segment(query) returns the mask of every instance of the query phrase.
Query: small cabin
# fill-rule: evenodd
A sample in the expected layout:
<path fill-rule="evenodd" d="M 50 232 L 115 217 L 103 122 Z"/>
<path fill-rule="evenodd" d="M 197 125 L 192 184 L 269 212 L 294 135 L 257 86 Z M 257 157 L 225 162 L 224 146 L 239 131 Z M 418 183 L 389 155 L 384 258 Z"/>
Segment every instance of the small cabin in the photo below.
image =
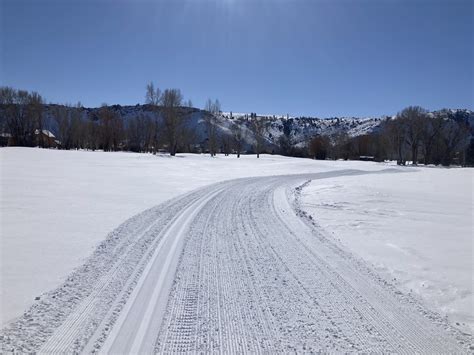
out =
<path fill-rule="evenodd" d="M 41 133 L 38 129 L 36 130 L 35 131 L 35 135 L 36 145 L 49 148 L 52 147 L 54 148 L 59 146 L 61 142 L 59 142 L 51 131 L 45 129 L 41 130 Z"/>

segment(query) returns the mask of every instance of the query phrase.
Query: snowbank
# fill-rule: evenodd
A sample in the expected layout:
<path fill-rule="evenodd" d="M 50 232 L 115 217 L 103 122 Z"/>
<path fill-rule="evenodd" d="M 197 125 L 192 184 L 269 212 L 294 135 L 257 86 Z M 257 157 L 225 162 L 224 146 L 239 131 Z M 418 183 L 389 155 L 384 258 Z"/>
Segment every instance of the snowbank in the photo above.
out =
<path fill-rule="evenodd" d="M 219 181 L 242 177 L 327 171 L 348 168 L 374 170 L 386 168 L 384 164 L 369 163 L 316 161 L 275 156 L 243 156 L 237 160 L 235 156 L 211 158 L 206 155 L 180 155 L 174 158 L 145 154 L 47 150 L 30 148 L 1 148 L 0 153 L 1 174 L 0 187 L 1 264 L 0 270 L 1 325 L 20 315 L 32 302 L 36 296 L 55 287 L 94 250 L 95 246 L 111 231 L 129 217 L 171 198 L 196 188 Z"/>
<path fill-rule="evenodd" d="M 474 260 L 473 247 L 474 243 L 473 226 L 473 193 L 474 169 L 406 168 L 407 173 L 359 176 L 355 178 L 342 177 L 329 180 L 313 181 L 302 193 L 303 206 L 322 227 L 354 252 L 372 264 L 384 275 L 397 283 L 407 292 L 411 291 L 426 302 L 431 308 L 448 317 L 451 322 L 466 332 L 474 332 L 473 281 Z"/>

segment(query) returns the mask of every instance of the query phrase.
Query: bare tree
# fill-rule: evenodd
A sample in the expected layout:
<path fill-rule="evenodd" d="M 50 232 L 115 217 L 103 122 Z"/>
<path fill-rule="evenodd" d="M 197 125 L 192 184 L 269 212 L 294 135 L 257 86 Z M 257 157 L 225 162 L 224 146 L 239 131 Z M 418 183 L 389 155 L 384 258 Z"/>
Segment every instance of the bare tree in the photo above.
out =
<path fill-rule="evenodd" d="M 16 90 L 10 87 L 4 86 L 2 87 L 0 87 L 0 104 L 3 105 L 7 105 L 12 104 L 16 95 Z"/>
<path fill-rule="evenodd" d="M 180 140 L 180 146 L 184 151 L 191 152 L 196 152 L 196 147 L 194 143 L 197 141 L 197 136 L 195 131 L 192 127 L 188 127 L 185 123 L 181 129 Z"/>
<path fill-rule="evenodd" d="M 394 151 L 397 158 L 397 165 L 406 165 L 406 128 L 402 121 L 396 118 L 386 121 L 384 128 L 384 133 L 390 143 L 392 150 Z"/>
<path fill-rule="evenodd" d="M 406 142 L 411 149 L 412 162 L 416 166 L 418 159 L 418 152 L 422 137 L 423 131 L 423 125 L 424 121 L 427 116 L 427 111 L 419 106 L 409 106 L 401 111 L 398 115 L 397 120 L 398 118 L 400 124 L 405 127 L 405 138 Z"/>
<path fill-rule="evenodd" d="M 221 148 L 223 149 L 221 149 L 225 156 L 229 156 L 229 155 L 231 152 L 231 142 L 232 136 L 228 134 L 222 134 L 221 137 L 221 144 L 222 142 Z"/>
<path fill-rule="evenodd" d="M 444 119 L 440 116 L 430 117 L 427 116 L 423 121 L 422 125 L 421 144 L 423 159 L 425 165 L 433 163 L 433 150 L 437 142 L 440 138 L 441 131 L 444 123 Z"/>
<path fill-rule="evenodd" d="M 30 94 L 28 91 L 21 90 L 17 90 L 7 87 L 2 87 L 0 94 L 0 100 L 6 107 L 5 113 L 6 119 L 6 125 L 13 139 L 12 143 L 21 146 L 33 146 L 39 143 L 42 147 L 43 143 L 36 140 L 36 132 L 40 138 L 43 127 L 43 99 L 38 93 L 34 92 Z"/>
<path fill-rule="evenodd" d="M 74 148 L 85 148 L 85 142 L 84 131 L 85 123 L 82 119 L 82 109 L 79 102 L 76 106 L 66 105 L 57 106 L 52 110 L 52 115 L 57 125 L 57 133 L 61 148 L 68 150 Z"/>
<path fill-rule="evenodd" d="M 87 126 L 86 121 L 83 120 L 83 108 L 80 102 L 73 106 L 70 111 L 71 137 L 71 142 L 72 147 L 80 149 L 84 149 L 88 148 L 87 143 L 88 139 L 87 134 Z"/>
<path fill-rule="evenodd" d="M 147 116 L 142 115 L 142 120 L 144 128 L 144 143 L 143 150 L 146 152 L 151 152 L 156 154 L 159 146 L 159 121 L 156 114 L 153 119 Z"/>
<path fill-rule="evenodd" d="M 181 104 L 182 100 L 182 95 L 179 89 L 166 89 L 163 94 L 162 99 L 163 109 L 164 131 L 166 138 L 168 142 L 169 150 L 171 156 L 176 156 L 177 148 L 179 143 L 179 139 L 182 135 L 182 131 L 184 126 L 184 116 L 179 114 L 179 108 Z"/>
<path fill-rule="evenodd" d="M 208 99 L 205 106 L 205 109 L 208 113 L 204 115 L 204 119 L 206 123 L 206 126 L 208 137 L 209 153 L 210 151 L 211 156 L 215 156 L 217 152 L 217 118 L 220 113 L 221 109 L 220 102 L 216 99 L 214 102 L 210 99 Z"/>
<path fill-rule="evenodd" d="M 352 153 L 351 148 L 351 139 L 346 132 L 335 132 L 330 137 L 330 141 L 332 142 L 331 157 L 335 159 L 342 159 L 346 160 L 350 158 Z"/>
<path fill-rule="evenodd" d="M 106 105 L 103 105 L 99 111 L 99 121 L 101 137 L 101 146 L 104 151 L 115 151 L 119 149 L 121 145 L 123 138 L 124 132 L 123 127 L 123 123 L 122 119 L 118 113 L 114 111 Z"/>
<path fill-rule="evenodd" d="M 80 146 L 87 149 L 94 150 L 100 149 L 101 145 L 101 131 L 99 125 L 95 122 L 89 119 L 86 122 L 80 136 L 85 137 Z"/>
<path fill-rule="evenodd" d="M 326 136 L 317 135 L 311 139 L 308 149 L 309 150 L 309 154 L 313 159 L 324 160 L 327 158 L 330 147 L 330 141 L 328 137 Z"/>
<path fill-rule="evenodd" d="M 158 107 L 163 101 L 163 96 L 160 89 L 158 88 L 155 89 L 153 82 L 149 82 L 151 83 L 147 84 L 146 91 L 145 100 L 146 104 L 151 106 L 152 113 L 154 117 L 153 133 L 152 135 L 153 139 L 152 140 L 153 154 L 157 153 L 159 142 L 159 134 Z"/>
<path fill-rule="evenodd" d="M 245 138 L 245 133 L 243 129 L 243 124 L 245 123 L 241 120 L 235 120 L 232 125 L 231 129 L 233 137 L 235 151 L 236 149 L 237 158 L 240 158 L 240 155 L 242 151 L 242 148 L 243 142 Z"/>
<path fill-rule="evenodd" d="M 20 139 L 21 141 L 23 133 L 22 124 L 22 120 L 18 117 L 19 115 L 17 103 L 18 96 L 17 95 L 17 90 L 10 87 L 0 87 L 0 102 L 5 108 L 4 112 L 5 120 L 5 127 L 10 133 L 13 139 L 9 144 L 21 144 Z"/>
<path fill-rule="evenodd" d="M 33 92 L 29 94 L 28 103 L 28 115 L 34 127 L 34 131 L 33 132 L 35 137 L 33 139 L 34 144 L 40 146 L 38 147 L 43 147 L 47 146 L 47 142 L 44 141 L 43 130 L 44 130 L 43 117 L 43 107 L 44 101 L 41 95 L 37 92 Z"/>
<path fill-rule="evenodd" d="M 73 134 L 72 129 L 72 121 L 70 108 L 67 104 L 63 106 L 58 106 L 54 108 L 53 113 L 53 118 L 56 122 L 58 129 L 58 137 L 61 143 L 61 147 L 64 149 L 69 149 L 73 146 L 72 137 Z"/>
<path fill-rule="evenodd" d="M 292 150 L 293 144 L 291 135 L 293 123 L 293 119 L 288 119 L 283 121 L 283 133 L 278 139 L 278 144 L 280 152 L 280 154 L 285 155 L 290 155 L 292 154 Z"/>
<path fill-rule="evenodd" d="M 252 114 L 251 127 L 252 131 L 254 135 L 255 143 L 254 145 L 256 154 L 258 159 L 259 157 L 264 145 L 264 139 L 265 125 L 263 119 L 259 118 L 258 118 L 256 114 Z"/>
<path fill-rule="evenodd" d="M 458 122 L 452 119 L 444 120 L 444 124 L 442 130 L 441 138 L 444 145 L 444 151 L 442 163 L 443 165 L 447 166 L 451 165 L 456 152 L 464 152 L 468 145 L 470 136 L 469 125 L 467 122 Z"/>
<path fill-rule="evenodd" d="M 135 152 L 146 152 L 150 143 L 150 140 L 152 140 L 153 127 L 151 119 L 143 114 L 140 114 L 135 117 L 131 118 L 128 122 L 126 132 L 127 138 L 126 140 L 128 149 Z"/>
<path fill-rule="evenodd" d="M 146 91 L 145 100 L 146 104 L 148 104 L 153 106 L 157 106 L 160 105 L 162 93 L 161 95 L 161 90 L 158 88 L 155 89 L 153 82 L 149 82 L 151 83 L 147 84 Z"/>

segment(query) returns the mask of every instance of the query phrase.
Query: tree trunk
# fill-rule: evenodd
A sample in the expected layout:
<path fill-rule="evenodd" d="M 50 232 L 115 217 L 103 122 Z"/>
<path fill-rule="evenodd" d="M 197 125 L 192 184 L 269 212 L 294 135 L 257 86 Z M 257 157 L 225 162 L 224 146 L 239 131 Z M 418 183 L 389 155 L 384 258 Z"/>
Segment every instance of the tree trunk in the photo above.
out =
<path fill-rule="evenodd" d="M 417 165 L 417 148 L 418 147 L 414 146 L 412 148 L 412 163 L 413 165 Z"/>
<path fill-rule="evenodd" d="M 424 160 L 424 164 L 427 165 L 431 163 L 431 146 L 426 146 L 425 150 L 424 154 L 425 152 Z"/>
<path fill-rule="evenodd" d="M 402 149 L 402 145 L 400 144 L 399 144 L 398 149 L 398 157 L 397 164 L 400 165 L 405 165 L 403 157 Z"/>

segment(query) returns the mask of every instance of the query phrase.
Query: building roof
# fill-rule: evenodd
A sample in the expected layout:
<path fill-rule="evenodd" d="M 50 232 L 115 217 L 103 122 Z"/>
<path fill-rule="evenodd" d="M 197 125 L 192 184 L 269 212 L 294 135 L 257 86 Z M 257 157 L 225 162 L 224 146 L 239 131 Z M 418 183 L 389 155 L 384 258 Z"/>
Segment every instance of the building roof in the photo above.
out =
<path fill-rule="evenodd" d="M 42 133 L 50 138 L 55 138 L 54 134 L 50 131 L 45 129 L 41 131 L 43 132 Z M 36 136 L 37 135 L 39 134 L 39 130 L 37 128 L 35 131 Z"/>

